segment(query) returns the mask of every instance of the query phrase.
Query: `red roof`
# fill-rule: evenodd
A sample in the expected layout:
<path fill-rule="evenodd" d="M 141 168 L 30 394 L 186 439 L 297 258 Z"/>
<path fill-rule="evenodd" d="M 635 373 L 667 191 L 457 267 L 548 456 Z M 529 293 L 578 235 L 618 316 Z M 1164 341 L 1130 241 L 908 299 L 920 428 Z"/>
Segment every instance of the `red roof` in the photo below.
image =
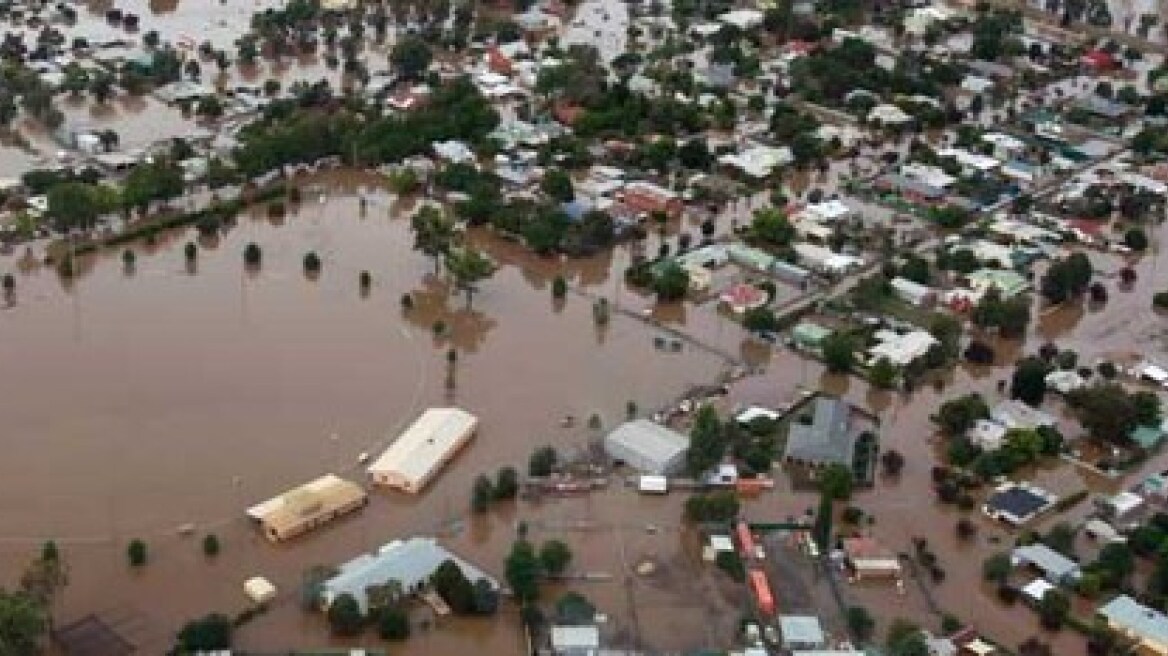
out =
<path fill-rule="evenodd" d="M 511 75 L 513 68 L 511 60 L 502 53 L 496 46 L 492 46 L 488 51 L 488 66 L 492 72 L 502 75 Z"/>
<path fill-rule="evenodd" d="M 816 48 L 816 44 L 812 42 L 801 40 L 793 40 L 786 43 L 783 48 L 788 52 L 805 55 L 815 50 Z"/>
<path fill-rule="evenodd" d="M 553 106 L 552 113 L 554 118 L 559 122 L 567 126 L 572 126 L 583 112 L 583 108 L 566 102 L 558 102 Z"/>
<path fill-rule="evenodd" d="M 1102 234 L 1103 230 L 1103 226 L 1101 222 L 1095 220 L 1082 218 L 1080 219 L 1073 219 L 1066 222 L 1074 229 L 1085 234 L 1093 236 L 1098 236 Z"/>
<path fill-rule="evenodd" d="M 1096 49 L 1087 52 L 1081 57 L 1080 61 L 1084 64 L 1097 69 L 1108 69 L 1115 68 L 1119 62 L 1109 53 L 1103 50 Z"/>

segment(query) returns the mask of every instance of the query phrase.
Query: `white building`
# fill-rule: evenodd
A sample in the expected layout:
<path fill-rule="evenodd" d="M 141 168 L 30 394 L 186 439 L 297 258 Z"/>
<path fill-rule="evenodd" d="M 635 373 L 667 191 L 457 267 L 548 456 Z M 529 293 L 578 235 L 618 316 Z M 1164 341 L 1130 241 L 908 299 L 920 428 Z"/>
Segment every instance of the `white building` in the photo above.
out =
<path fill-rule="evenodd" d="M 610 457 L 644 473 L 659 475 L 675 474 L 682 467 L 690 439 L 650 420 L 641 419 L 623 423 L 606 436 L 603 446 Z"/>
<path fill-rule="evenodd" d="M 368 468 L 368 472 L 374 483 L 400 489 L 412 493 L 420 492 L 441 467 L 447 462 L 474 436 L 478 423 L 477 418 L 464 410 L 453 408 L 431 408 L 425 412 L 374 462 Z"/>
<path fill-rule="evenodd" d="M 337 574 L 322 584 L 321 605 L 326 609 L 342 594 L 352 595 L 360 606 L 363 613 L 368 611 L 367 592 L 371 588 L 392 584 L 403 594 L 414 594 L 425 586 L 434 572 L 446 561 L 452 561 L 472 584 L 483 579 L 496 591 L 500 586 L 495 579 L 438 544 L 434 538 L 424 537 L 414 537 L 404 540 L 396 540 L 382 546 L 374 554 L 363 554 L 341 565 Z"/>
<path fill-rule="evenodd" d="M 857 257 L 836 253 L 827 248 L 818 245 L 807 243 L 795 243 L 793 248 L 800 264 L 805 267 L 826 274 L 836 276 L 843 275 L 863 265 L 863 260 Z"/>
<path fill-rule="evenodd" d="M 939 343 L 929 332 L 921 330 L 916 330 L 901 334 L 891 330 L 878 330 L 874 336 L 878 343 L 868 351 L 871 364 L 886 358 L 893 366 L 902 367 L 924 356 L 935 345 Z"/>

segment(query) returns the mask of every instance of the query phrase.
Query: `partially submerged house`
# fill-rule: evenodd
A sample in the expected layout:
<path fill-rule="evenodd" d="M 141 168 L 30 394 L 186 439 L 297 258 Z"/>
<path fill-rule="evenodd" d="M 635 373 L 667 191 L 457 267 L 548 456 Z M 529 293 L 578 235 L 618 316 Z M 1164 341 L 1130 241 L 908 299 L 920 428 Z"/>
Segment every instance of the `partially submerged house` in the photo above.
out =
<path fill-rule="evenodd" d="M 605 437 L 604 448 L 610 457 L 644 473 L 658 475 L 676 474 L 683 466 L 686 452 L 689 446 L 689 439 L 666 427 L 646 419 L 641 419 L 623 423 Z"/>
<path fill-rule="evenodd" d="M 358 485 L 332 474 L 327 474 L 248 509 L 247 515 L 261 525 L 265 537 L 274 542 L 286 540 L 307 532 L 343 515 L 363 507 L 367 502 L 367 496 L 364 490 Z"/>
<path fill-rule="evenodd" d="M 798 418 L 790 425 L 784 456 L 787 462 L 818 467 L 836 464 L 851 467 L 853 462 L 857 435 L 854 431 L 851 420 L 851 406 L 845 401 L 828 397 L 819 397 L 812 403 L 812 412 L 808 422 Z"/>
<path fill-rule="evenodd" d="M 439 470 L 473 437 L 477 429 L 478 421 L 474 415 L 457 408 L 431 408 L 426 411 L 383 452 L 368 468 L 368 474 L 374 483 L 416 494 L 422 490 Z"/>
<path fill-rule="evenodd" d="M 421 591 L 427 584 L 432 574 L 446 561 L 452 561 L 472 583 L 483 579 L 495 590 L 499 590 L 499 584 L 495 579 L 438 544 L 434 538 L 424 537 L 412 537 L 405 540 L 396 540 L 382 546 L 374 553 L 361 555 L 341 565 L 337 574 L 322 583 L 321 606 L 326 609 L 339 597 L 344 594 L 351 595 L 359 604 L 363 613 L 369 611 L 368 592 L 371 588 L 391 586 L 401 594 L 413 594 Z"/>

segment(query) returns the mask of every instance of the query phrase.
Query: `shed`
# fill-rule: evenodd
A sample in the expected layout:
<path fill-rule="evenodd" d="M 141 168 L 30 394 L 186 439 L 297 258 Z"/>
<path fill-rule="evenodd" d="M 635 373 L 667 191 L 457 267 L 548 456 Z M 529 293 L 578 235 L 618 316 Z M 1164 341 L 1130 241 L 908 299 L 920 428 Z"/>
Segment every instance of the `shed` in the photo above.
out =
<path fill-rule="evenodd" d="M 598 627 L 594 625 L 584 626 L 572 626 L 556 625 L 551 627 L 551 639 L 552 651 L 555 656 L 594 656 L 600 653 L 600 636 Z"/>
<path fill-rule="evenodd" d="M 851 568 L 857 580 L 876 578 L 899 578 L 901 571 L 900 562 L 896 555 L 871 537 L 857 537 L 843 540 L 843 548 L 848 564 Z"/>
<path fill-rule="evenodd" d="M 275 598 L 277 593 L 276 587 L 267 578 L 257 576 L 249 578 L 245 581 L 243 587 L 246 595 L 255 605 L 262 605 L 267 603 Z"/>
<path fill-rule="evenodd" d="M 603 446 L 610 457 L 644 473 L 659 475 L 673 474 L 681 468 L 689 443 L 688 438 L 652 421 L 640 419 L 623 423 L 606 436 Z"/>
<path fill-rule="evenodd" d="M 412 493 L 419 493 L 442 466 L 446 463 L 474 436 L 478 423 L 476 416 L 457 408 L 432 408 L 427 410 L 404 432 L 369 466 L 367 471 L 374 483 L 400 489 Z"/>
<path fill-rule="evenodd" d="M 647 494 L 666 494 L 668 491 L 668 480 L 666 476 L 648 475 L 641 475 L 638 480 L 638 491 Z"/>
<path fill-rule="evenodd" d="M 793 328 L 791 334 L 792 339 L 796 347 L 813 353 L 819 353 L 825 340 L 833 334 L 832 330 L 817 324 L 805 321 L 802 321 Z"/>
<path fill-rule="evenodd" d="M 1056 586 L 1042 578 L 1036 578 L 1021 589 L 1023 596 L 1032 603 L 1036 604 L 1040 603 L 1048 591 L 1056 589 Z"/>
<path fill-rule="evenodd" d="M 793 650 L 800 649 L 816 649 L 824 647 L 826 643 L 825 635 L 818 618 L 814 616 L 796 615 L 784 615 L 779 618 L 780 632 L 782 636 L 782 643 L 784 648 Z"/>
<path fill-rule="evenodd" d="M 890 282 L 893 292 L 902 300 L 912 305 L 920 307 L 931 307 L 936 303 L 937 295 L 936 291 L 930 287 L 902 277 L 896 277 Z"/>

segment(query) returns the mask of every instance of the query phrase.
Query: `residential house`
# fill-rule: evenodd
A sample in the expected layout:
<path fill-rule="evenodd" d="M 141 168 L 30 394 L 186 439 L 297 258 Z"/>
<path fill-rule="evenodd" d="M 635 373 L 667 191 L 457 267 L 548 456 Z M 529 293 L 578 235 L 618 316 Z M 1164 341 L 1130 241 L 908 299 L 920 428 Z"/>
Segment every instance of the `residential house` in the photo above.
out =
<path fill-rule="evenodd" d="M 1040 542 L 1015 548 L 1011 554 L 1011 560 L 1015 567 L 1029 567 L 1038 571 L 1051 584 L 1061 586 L 1071 586 L 1081 577 L 1081 570 L 1078 563 L 1045 545 Z"/>
<path fill-rule="evenodd" d="M 1160 656 L 1168 656 L 1168 617 L 1163 612 L 1143 605 L 1126 595 L 1121 595 L 1099 608 L 1098 613 L 1111 629 L 1138 643 L 1140 653 L 1153 654 Z"/>
<path fill-rule="evenodd" d="M 886 359 L 893 365 L 897 367 L 904 367 L 917 360 L 925 357 L 929 350 L 940 343 L 929 332 L 921 330 L 913 330 L 902 334 L 892 330 L 879 330 L 873 335 L 877 343 L 868 350 L 869 361 L 872 365 L 882 359 Z"/>
<path fill-rule="evenodd" d="M 847 402 L 834 398 L 821 396 L 814 400 L 810 416 L 797 418 L 789 427 L 784 457 L 787 462 L 818 467 L 841 465 L 851 468 L 854 458 L 855 446 L 858 435 L 851 419 L 852 408 Z"/>
<path fill-rule="evenodd" d="M 495 590 L 499 590 L 499 584 L 495 579 L 438 544 L 434 538 L 424 537 L 413 537 L 403 540 L 396 540 L 384 545 L 372 554 L 364 554 L 341 565 L 337 573 L 322 584 L 321 596 L 322 608 L 326 609 L 342 594 L 352 595 L 360 606 L 363 613 L 368 611 L 368 589 L 381 586 L 392 585 L 404 594 L 416 593 L 426 586 L 432 574 L 446 561 L 452 561 L 472 583 L 483 579 Z"/>

